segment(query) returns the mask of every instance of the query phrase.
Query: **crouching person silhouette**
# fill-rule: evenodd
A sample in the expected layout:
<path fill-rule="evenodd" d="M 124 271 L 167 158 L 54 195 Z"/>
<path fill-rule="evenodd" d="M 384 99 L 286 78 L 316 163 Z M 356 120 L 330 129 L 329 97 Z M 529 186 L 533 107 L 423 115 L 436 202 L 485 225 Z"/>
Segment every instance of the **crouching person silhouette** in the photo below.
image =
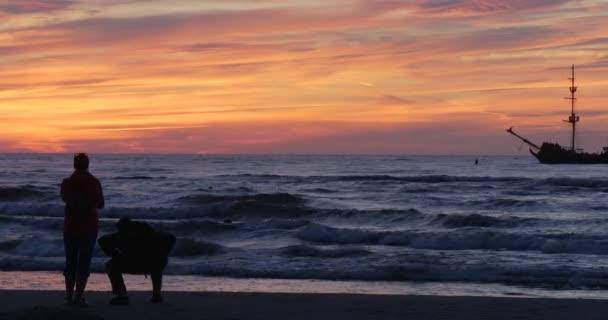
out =
<path fill-rule="evenodd" d="M 169 233 L 156 230 L 146 223 L 133 221 L 127 218 L 123 218 L 116 224 L 118 231 L 101 237 L 98 241 L 101 248 L 105 254 L 112 258 L 106 263 L 105 268 L 110 280 L 114 296 L 109 303 L 115 305 L 129 305 L 129 299 L 122 275 L 123 273 L 136 274 L 143 274 L 151 276 L 153 290 L 151 303 L 162 303 L 163 299 L 161 293 L 163 271 L 168 262 L 168 256 L 175 243 L 176 237 Z"/>

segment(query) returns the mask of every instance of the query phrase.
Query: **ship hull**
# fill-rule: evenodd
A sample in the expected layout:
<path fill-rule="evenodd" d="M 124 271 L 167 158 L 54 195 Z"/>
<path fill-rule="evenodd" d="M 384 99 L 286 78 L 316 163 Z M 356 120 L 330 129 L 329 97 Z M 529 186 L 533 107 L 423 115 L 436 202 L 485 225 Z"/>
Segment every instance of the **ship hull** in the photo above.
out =
<path fill-rule="evenodd" d="M 608 153 L 592 153 L 576 152 L 562 147 L 558 144 L 548 143 L 543 143 L 539 151 L 536 152 L 530 149 L 530 153 L 541 163 L 546 164 L 608 164 Z"/>

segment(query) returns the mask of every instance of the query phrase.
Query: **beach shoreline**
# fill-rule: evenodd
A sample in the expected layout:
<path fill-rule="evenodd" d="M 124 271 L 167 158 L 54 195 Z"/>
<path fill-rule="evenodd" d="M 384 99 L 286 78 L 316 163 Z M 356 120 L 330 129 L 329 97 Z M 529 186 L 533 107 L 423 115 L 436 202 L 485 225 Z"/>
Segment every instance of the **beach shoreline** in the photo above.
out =
<path fill-rule="evenodd" d="M 253 278 L 215 277 L 196 275 L 174 275 L 170 274 L 164 276 L 163 285 L 163 291 L 182 292 L 229 292 L 252 293 L 322 294 L 390 295 L 423 296 L 463 296 L 537 298 L 568 299 L 599 299 L 608 300 L 608 291 L 588 288 L 572 289 L 558 289 L 524 286 L 508 285 L 496 283 L 452 282 L 375 281 L 299 279 Z M 58 271 L 0 271 L 0 290 L 41 291 L 60 291 L 64 289 L 63 275 Z M 125 282 L 129 291 L 138 291 L 149 292 L 151 288 L 151 280 L 141 275 L 124 274 Z M 87 292 L 107 292 L 111 290 L 107 275 L 103 273 L 91 273 L 87 287 Z"/>
<path fill-rule="evenodd" d="M 165 304 L 159 305 L 152 304 L 147 300 L 151 297 L 149 292 L 131 292 L 131 306 L 112 306 L 107 303 L 112 295 L 108 292 L 87 292 L 89 307 L 73 307 L 63 305 L 63 291 L 51 291 L 0 290 L 0 310 L 0 319 L 148 319 L 242 319 L 447 319 L 604 319 L 608 311 L 608 304 L 605 300 L 489 297 L 392 295 L 263 293 L 211 292 L 165 292 Z"/>

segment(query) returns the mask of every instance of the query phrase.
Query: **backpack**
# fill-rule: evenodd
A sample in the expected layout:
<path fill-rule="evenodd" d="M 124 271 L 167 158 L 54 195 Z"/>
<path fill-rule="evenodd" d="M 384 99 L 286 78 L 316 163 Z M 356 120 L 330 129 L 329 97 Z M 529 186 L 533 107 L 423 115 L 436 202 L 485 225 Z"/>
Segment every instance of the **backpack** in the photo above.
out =
<path fill-rule="evenodd" d="M 75 220 L 84 220 L 92 214 L 94 208 L 94 204 L 84 191 L 71 191 L 70 195 L 65 207 L 65 214 Z"/>
<path fill-rule="evenodd" d="M 176 238 L 173 234 L 157 230 L 146 223 L 128 220 L 118 232 L 107 234 L 99 238 L 98 242 L 101 248 L 106 255 L 112 257 L 120 265 L 123 272 L 134 274 L 146 274 L 158 270 L 162 271 L 168 263 L 168 257 L 175 244 Z"/>
<path fill-rule="evenodd" d="M 123 240 L 123 249 L 127 255 L 144 260 L 167 257 L 174 246 L 176 238 L 175 236 L 167 232 L 160 231 L 155 229 L 149 224 L 137 221 L 129 221 L 127 230 L 119 231 L 119 235 Z"/>

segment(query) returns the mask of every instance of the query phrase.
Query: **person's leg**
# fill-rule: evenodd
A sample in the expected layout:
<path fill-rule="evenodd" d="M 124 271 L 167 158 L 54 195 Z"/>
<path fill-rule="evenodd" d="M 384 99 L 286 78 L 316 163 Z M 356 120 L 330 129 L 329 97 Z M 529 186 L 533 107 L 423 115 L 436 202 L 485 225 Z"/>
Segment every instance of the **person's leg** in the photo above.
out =
<path fill-rule="evenodd" d="M 152 300 L 150 300 L 154 303 L 158 303 L 162 302 L 162 297 L 161 293 L 162 285 L 162 272 L 160 271 L 155 271 L 150 273 L 153 287 Z"/>
<path fill-rule="evenodd" d="M 63 235 L 65 258 L 65 264 L 64 273 L 66 293 L 66 303 L 71 304 L 73 300 L 75 281 L 76 283 L 77 256 L 78 254 L 77 247 L 73 236 L 65 233 Z"/>
<path fill-rule="evenodd" d="M 162 286 L 162 275 L 163 271 L 167 264 L 168 260 L 166 257 L 159 259 L 151 269 L 150 272 L 153 288 L 153 290 L 151 302 L 156 303 L 162 303 L 163 299 L 161 294 Z"/>
<path fill-rule="evenodd" d="M 109 278 L 111 285 L 112 289 L 112 293 L 117 296 L 127 296 L 127 290 L 124 281 L 120 264 L 117 260 L 113 258 L 108 261 L 105 265 L 106 272 Z"/>
<path fill-rule="evenodd" d="M 112 258 L 106 263 L 105 268 L 111 283 L 112 289 L 114 296 L 110 301 L 110 304 L 115 305 L 129 305 L 129 298 L 127 294 L 127 291 L 122 274 L 124 268 L 120 261 L 115 258 Z"/>
<path fill-rule="evenodd" d="M 74 301 L 78 302 L 82 301 L 82 296 L 86 286 L 90 272 L 90 267 L 94 248 L 97 236 L 96 232 L 95 234 L 90 234 L 82 235 L 79 240 L 78 247 L 78 259 L 76 277 L 76 281 L 74 297 Z"/>

